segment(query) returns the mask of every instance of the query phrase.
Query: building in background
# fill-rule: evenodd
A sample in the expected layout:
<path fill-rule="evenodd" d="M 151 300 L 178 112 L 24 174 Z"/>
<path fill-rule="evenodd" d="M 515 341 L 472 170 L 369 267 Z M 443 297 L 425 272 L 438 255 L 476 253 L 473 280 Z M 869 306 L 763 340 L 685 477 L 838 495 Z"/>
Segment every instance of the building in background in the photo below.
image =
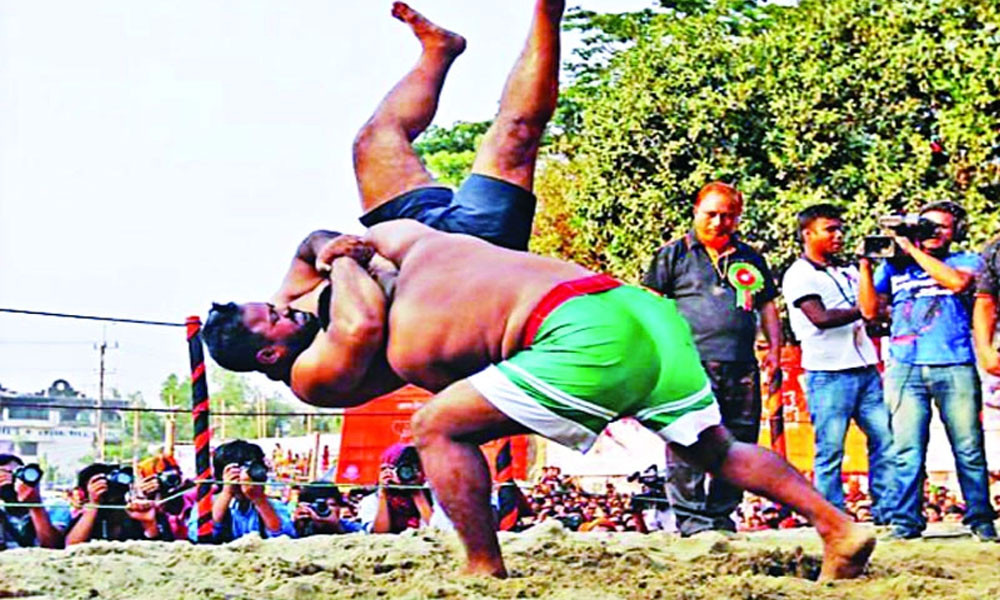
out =
<path fill-rule="evenodd" d="M 26 463 L 37 462 L 46 470 L 45 482 L 49 485 L 75 483 L 75 473 L 85 464 L 95 459 L 99 453 L 96 447 L 98 436 L 97 399 L 87 397 L 73 389 L 67 380 L 55 380 L 48 389 L 34 394 L 17 392 L 0 387 L 0 453 L 11 453 L 20 456 Z M 123 423 L 120 413 L 114 410 L 104 410 L 102 420 L 106 443 L 116 443 L 123 434 Z M 112 409 L 128 407 L 129 401 L 117 398 L 100 401 L 103 406 Z"/>

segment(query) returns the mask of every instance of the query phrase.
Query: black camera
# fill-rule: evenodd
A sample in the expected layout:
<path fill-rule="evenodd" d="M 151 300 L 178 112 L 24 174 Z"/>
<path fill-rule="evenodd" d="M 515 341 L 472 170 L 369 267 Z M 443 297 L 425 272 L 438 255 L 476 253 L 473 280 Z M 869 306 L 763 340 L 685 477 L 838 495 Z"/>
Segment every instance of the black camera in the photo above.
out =
<path fill-rule="evenodd" d="M 878 221 L 880 226 L 891 231 L 896 235 L 906 237 L 913 241 L 918 241 L 933 238 L 937 233 L 938 225 L 932 221 L 919 215 L 920 214 L 904 214 L 886 215 L 879 217 Z M 898 255 L 896 243 L 891 236 L 866 236 L 863 241 L 861 256 L 869 258 L 892 258 Z"/>
<path fill-rule="evenodd" d="M 269 469 L 265 463 L 259 460 L 247 461 L 241 465 L 246 471 L 251 481 L 262 483 L 267 481 Z"/>
<path fill-rule="evenodd" d="M 667 507 L 666 478 L 660 475 L 657 467 L 654 463 L 642 471 L 637 471 L 627 477 L 628 482 L 639 482 L 642 486 L 642 492 L 632 495 L 630 507 L 634 511 L 640 511 L 648 508 Z"/>
<path fill-rule="evenodd" d="M 413 446 L 404 449 L 395 462 L 394 469 L 394 474 L 399 483 L 405 485 L 412 485 L 419 482 L 421 475 L 421 469 L 419 455 Z"/>
<path fill-rule="evenodd" d="M 156 475 L 161 491 L 165 493 L 180 487 L 182 480 L 180 473 L 174 470 L 165 470 Z"/>
<path fill-rule="evenodd" d="M 309 504 L 310 508 L 315 512 L 318 517 L 325 518 L 330 516 L 331 512 L 330 507 L 328 503 L 325 499 L 320 499 L 322 500 L 317 500 Z"/>
<path fill-rule="evenodd" d="M 43 471 L 38 464 L 33 463 L 18 467 L 13 473 L 13 476 L 29 486 L 34 487 L 38 487 L 43 475 Z"/>
<path fill-rule="evenodd" d="M 106 472 L 104 476 L 107 483 L 107 490 L 100 500 L 101 504 L 121 504 L 125 502 L 126 497 L 130 491 L 134 481 L 134 476 L 131 467 L 123 466 L 112 466 L 110 470 Z"/>

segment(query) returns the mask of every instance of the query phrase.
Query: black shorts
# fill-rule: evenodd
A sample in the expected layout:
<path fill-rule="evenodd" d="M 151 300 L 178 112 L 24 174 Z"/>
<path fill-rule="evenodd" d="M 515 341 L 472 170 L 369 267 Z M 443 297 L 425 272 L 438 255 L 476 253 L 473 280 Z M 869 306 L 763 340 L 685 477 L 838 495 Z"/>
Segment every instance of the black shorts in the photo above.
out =
<path fill-rule="evenodd" d="M 473 235 L 499 246 L 519 250 L 526 250 L 531 231 L 536 201 L 535 196 L 529 191 L 509 182 L 480 174 L 471 174 L 455 192 L 446 187 L 428 187 L 411 190 L 379 206 L 362 216 L 360 220 L 367 227 L 383 222 L 399 219 L 414 219 L 441 231 Z"/>

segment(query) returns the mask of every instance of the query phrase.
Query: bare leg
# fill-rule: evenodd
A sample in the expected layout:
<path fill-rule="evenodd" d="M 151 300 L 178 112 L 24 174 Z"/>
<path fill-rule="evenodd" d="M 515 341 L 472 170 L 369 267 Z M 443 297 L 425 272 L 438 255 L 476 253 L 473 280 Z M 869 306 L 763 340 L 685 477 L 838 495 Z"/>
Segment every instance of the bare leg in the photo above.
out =
<path fill-rule="evenodd" d="M 478 446 L 497 437 L 529 432 L 497 410 L 467 382 L 461 381 L 446 388 L 413 416 L 412 429 L 426 476 L 444 510 L 453 523 L 466 551 L 467 561 L 465 569 L 466 573 L 504 577 L 507 573 L 502 559 L 490 502 L 491 490 L 490 470 Z"/>
<path fill-rule="evenodd" d="M 558 75 L 560 63 L 560 23 L 566 0 L 537 0 L 532 23 L 526 43 L 505 84 L 497 117 L 484 137 L 472 168 L 473 172 L 509 181 L 528 190 L 532 189 L 536 158 L 542 134 L 555 109 L 558 96 Z"/>
<path fill-rule="evenodd" d="M 361 128 L 354 142 L 354 166 L 363 208 L 366 212 L 411 189 L 436 185 L 411 147 L 411 143 L 430 123 L 437 109 L 439 95 L 451 63 L 465 50 L 465 38 L 437 26 L 402 2 L 395 2 L 391 11 L 394 17 L 410 26 L 424 49 L 414 68 L 398 82 L 381 102 L 368 122 Z"/>
<path fill-rule="evenodd" d="M 824 542 L 824 558 L 820 580 L 858 577 L 862 572 L 875 545 L 874 534 L 853 522 L 851 518 L 831 504 L 797 471 L 777 455 L 758 446 L 735 441 L 724 427 L 720 426 L 704 431 L 695 445 L 686 448 L 672 444 L 671 449 L 687 460 L 740 487 L 789 506 L 805 516 L 814 526 Z"/>

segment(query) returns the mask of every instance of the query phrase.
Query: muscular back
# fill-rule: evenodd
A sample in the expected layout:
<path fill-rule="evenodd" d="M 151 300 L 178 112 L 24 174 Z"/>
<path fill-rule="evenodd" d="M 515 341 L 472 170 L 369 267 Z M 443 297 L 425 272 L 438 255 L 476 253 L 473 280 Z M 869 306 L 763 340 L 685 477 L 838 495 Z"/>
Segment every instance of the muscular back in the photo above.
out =
<path fill-rule="evenodd" d="M 400 270 L 394 298 L 389 311 L 387 358 L 392 369 L 406 380 L 433 390 L 440 389 L 512 354 L 519 349 L 525 323 L 538 302 L 559 283 L 588 276 L 590 272 L 574 264 L 527 253 L 502 249 L 470 236 L 441 233 L 413 222 L 395 221 L 374 227 L 368 237 L 379 252 L 397 264 Z"/>

